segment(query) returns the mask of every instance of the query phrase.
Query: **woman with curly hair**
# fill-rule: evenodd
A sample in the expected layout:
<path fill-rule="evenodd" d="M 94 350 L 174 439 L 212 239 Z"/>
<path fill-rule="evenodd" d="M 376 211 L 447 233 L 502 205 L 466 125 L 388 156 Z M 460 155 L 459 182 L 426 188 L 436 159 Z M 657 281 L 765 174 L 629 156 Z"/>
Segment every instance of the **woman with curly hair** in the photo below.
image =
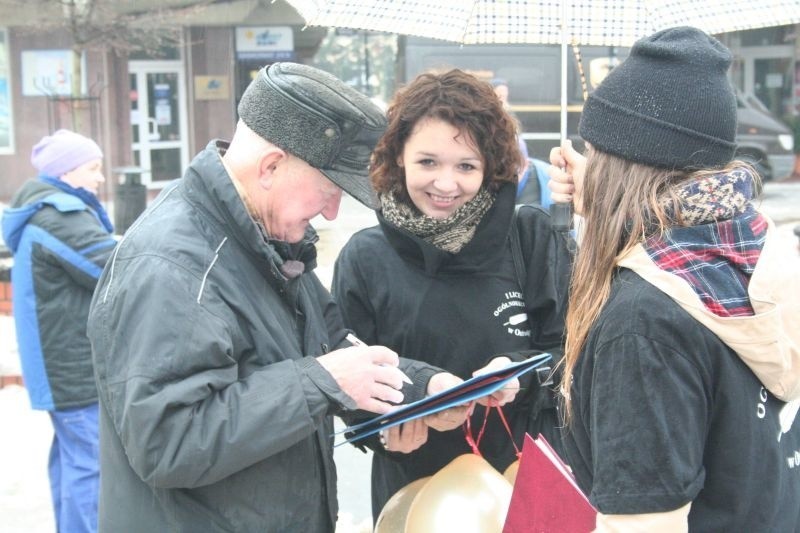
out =
<path fill-rule="evenodd" d="M 442 73 L 424 73 L 398 92 L 388 110 L 388 127 L 372 155 L 371 178 L 379 198 L 378 225 L 355 234 L 343 249 L 336 263 L 332 290 L 348 327 L 367 343 L 388 346 L 402 356 L 447 370 L 429 379 L 431 370 L 409 377 L 429 395 L 458 381 L 543 351 L 558 352 L 562 341 L 567 284 L 571 258 L 567 234 L 553 232 L 547 211 L 533 207 L 522 209 L 514 219 L 517 178 L 520 157 L 514 119 L 507 113 L 489 83 L 457 69 Z M 448 411 L 389 430 L 368 444 L 373 448 L 372 489 L 373 515 L 377 517 L 386 501 L 399 489 L 417 479 L 433 474 L 459 455 L 472 451 L 461 425 L 468 415 L 474 432 L 487 423 L 478 447 L 486 460 L 502 473 L 516 458 L 514 445 L 500 417 L 483 404 Z M 525 430 L 557 438 L 554 404 L 546 373 L 521 378 L 524 383 L 506 388 L 481 403 L 502 407 L 515 442 L 520 446 Z M 518 230 L 526 273 L 524 283 L 519 283 L 508 235 Z"/>

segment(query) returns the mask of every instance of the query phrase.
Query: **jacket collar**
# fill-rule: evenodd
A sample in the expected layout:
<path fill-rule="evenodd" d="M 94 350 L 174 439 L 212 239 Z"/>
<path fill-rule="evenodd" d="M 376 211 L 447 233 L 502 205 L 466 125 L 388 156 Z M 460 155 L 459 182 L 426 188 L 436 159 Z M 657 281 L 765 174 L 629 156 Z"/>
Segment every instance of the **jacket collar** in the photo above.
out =
<path fill-rule="evenodd" d="M 231 178 L 226 171 L 221 159 L 229 145 L 228 141 L 214 140 L 209 143 L 204 151 L 200 152 L 191 163 L 186 175 L 186 188 L 188 199 L 200 209 L 205 211 L 225 227 L 227 232 L 255 257 L 268 263 L 271 274 L 277 278 L 286 281 L 281 269 L 285 261 L 296 260 L 303 263 L 306 273 L 316 268 L 316 251 L 315 247 L 318 237 L 315 230 L 309 225 L 303 240 L 295 244 L 270 239 L 261 225 L 254 220 L 249 213 Z"/>

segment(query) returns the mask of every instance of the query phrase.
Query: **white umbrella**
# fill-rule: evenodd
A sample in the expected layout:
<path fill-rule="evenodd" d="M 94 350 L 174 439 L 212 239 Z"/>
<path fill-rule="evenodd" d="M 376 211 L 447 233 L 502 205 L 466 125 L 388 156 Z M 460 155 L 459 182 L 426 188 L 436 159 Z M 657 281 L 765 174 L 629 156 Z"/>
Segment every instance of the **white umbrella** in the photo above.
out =
<path fill-rule="evenodd" d="M 663 28 L 681 25 L 695 26 L 713 34 L 762 27 L 788 24 L 800 21 L 800 2 L 794 0 L 488 0 L 287 0 L 310 25 L 357 28 L 433 38 L 466 44 L 505 43 L 544 44 L 562 44 L 562 8 L 565 8 L 568 38 L 572 43 L 586 45 L 628 46 L 641 37 Z"/>
<path fill-rule="evenodd" d="M 562 45 L 561 64 L 561 138 L 566 138 L 567 102 L 567 45 L 630 46 L 637 39 L 664 28 L 685 25 L 697 27 L 711 34 L 789 24 L 800 22 L 800 0 L 438 0 L 286 0 L 294 7 L 309 26 L 341 27 L 419 36 L 466 44 L 558 44 Z"/>
<path fill-rule="evenodd" d="M 560 135 L 562 142 L 567 136 L 567 46 L 573 45 L 630 46 L 636 40 L 661 29 L 677 26 L 693 26 L 712 34 L 796 23 L 800 21 L 800 0 L 286 0 L 294 7 L 309 26 L 341 27 L 419 36 L 465 44 L 561 44 L 561 82 Z M 554 204 L 551 208 L 554 227 L 567 229 L 571 218 L 567 204 Z"/>

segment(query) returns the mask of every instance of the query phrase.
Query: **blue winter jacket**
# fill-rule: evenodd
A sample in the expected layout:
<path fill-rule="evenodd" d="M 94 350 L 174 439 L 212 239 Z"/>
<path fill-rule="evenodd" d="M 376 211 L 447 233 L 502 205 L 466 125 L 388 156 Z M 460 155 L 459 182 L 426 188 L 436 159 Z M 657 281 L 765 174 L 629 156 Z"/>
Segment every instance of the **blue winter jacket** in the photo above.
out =
<path fill-rule="evenodd" d="M 67 192 L 69 187 L 58 188 L 41 180 L 30 180 L 23 185 L 2 215 L 3 238 L 14 255 L 14 262 L 11 273 L 14 317 L 24 380 L 34 409 L 53 410 L 84 406 L 97 401 L 89 341 L 86 335 L 86 325 L 92 294 L 102 269 L 116 242 L 95 211 L 78 196 L 86 191 Z"/>

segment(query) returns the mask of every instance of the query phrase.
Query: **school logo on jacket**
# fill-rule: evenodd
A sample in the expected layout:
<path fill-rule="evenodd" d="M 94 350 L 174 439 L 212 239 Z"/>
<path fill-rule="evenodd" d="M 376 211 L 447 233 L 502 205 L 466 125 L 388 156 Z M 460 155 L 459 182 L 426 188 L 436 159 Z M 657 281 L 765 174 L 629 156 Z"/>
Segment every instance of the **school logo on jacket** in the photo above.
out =
<path fill-rule="evenodd" d="M 503 327 L 506 328 L 507 333 L 519 337 L 530 337 L 531 333 L 527 315 L 525 311 L 525 305 L 522 293 L 518 291 L 509 291 L 504 293 L 503 300 L 495 309 L 493 313 L 495 317 L 500 319 Z"/>

